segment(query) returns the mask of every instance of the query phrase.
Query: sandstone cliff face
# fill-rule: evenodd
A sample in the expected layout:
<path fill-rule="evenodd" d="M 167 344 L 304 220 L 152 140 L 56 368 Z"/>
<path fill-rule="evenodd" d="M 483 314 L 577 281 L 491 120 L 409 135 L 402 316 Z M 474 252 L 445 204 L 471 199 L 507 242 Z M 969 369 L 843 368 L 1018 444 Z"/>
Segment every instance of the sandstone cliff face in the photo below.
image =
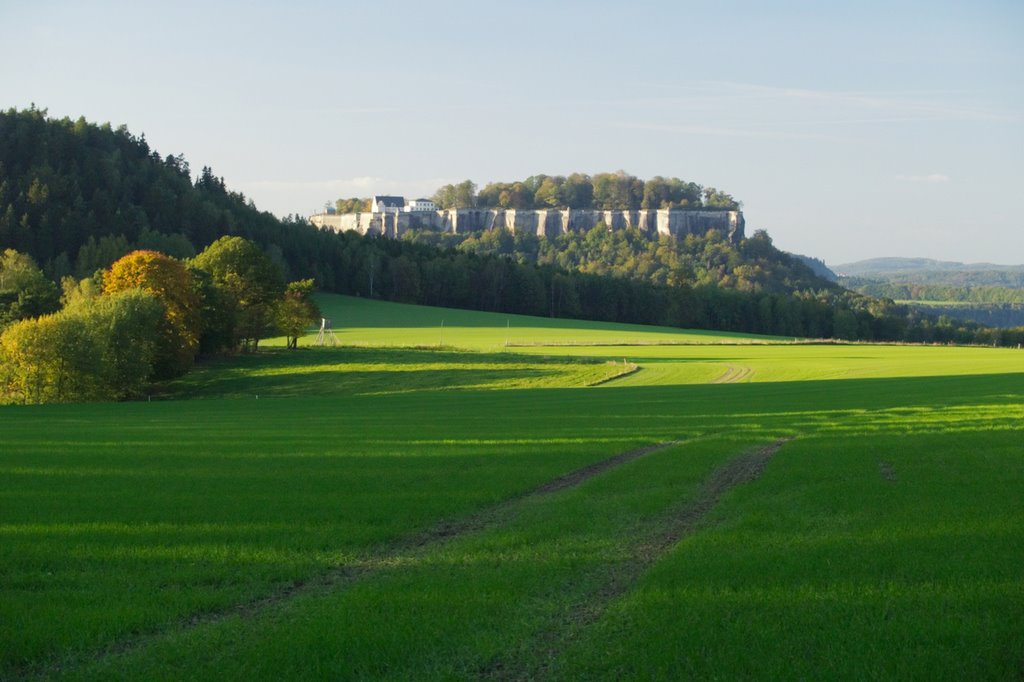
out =
<path fill-rule="evenodd" d="M 351 230 L 364 234 L 380 234 L 397 238 L 410 229 L 429 229 L 453 233 L 477 232 L 493 228 L 503 228 L 515 233 L 529 233 L 551 238 L 569 231 L 587 231 L 602 221 L 612 230 L 634 227 L 650 233 L 679 236 L 702 235 L 713 229 L 720 230 L 731 242 L 737 242 L 745 236 L 745 222 L 741 211 L 681 210 L 582 210 L 450 209 L 433 212 L 388 214 L 374 213 L 361 213 L 334 215 L 315 215 L 310 220 L 314 225 L 340 232 Z"/>

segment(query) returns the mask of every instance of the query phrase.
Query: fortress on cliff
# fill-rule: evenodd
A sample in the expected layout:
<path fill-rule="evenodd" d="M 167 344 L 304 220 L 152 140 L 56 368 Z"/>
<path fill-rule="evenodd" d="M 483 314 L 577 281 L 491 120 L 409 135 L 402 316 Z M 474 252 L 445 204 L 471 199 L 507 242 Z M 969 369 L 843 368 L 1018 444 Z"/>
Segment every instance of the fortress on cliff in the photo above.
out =
<path fill-rule="evenodd" d="M 678 236 L 703 235 L 712 230 L 718 230 L 734 243 L 743 238 L 745 225 L 742 212 L 737 210 L 642 209 L 634 210 L 566 209 L 511 209 L 493 208 L 437 209 L 427 200 L 416 200 L 407 204 L 401 197 L 373 197 L 371 212 L 337 214 L 327 213 L 313 215 L 309 221 L 319 228 L 342 232 L 352 230 L 365 235 L 381 235 L 396 238 L 410 230 L 424 229 L 455 233 L 477 232 L 494 228 L 506 229 L 514 233 L 528 233 L 546 237 L 554 237 L 570 231 L 587 231 L 602 222 L 613 230 L 634 227 L 653 234 Z"/>

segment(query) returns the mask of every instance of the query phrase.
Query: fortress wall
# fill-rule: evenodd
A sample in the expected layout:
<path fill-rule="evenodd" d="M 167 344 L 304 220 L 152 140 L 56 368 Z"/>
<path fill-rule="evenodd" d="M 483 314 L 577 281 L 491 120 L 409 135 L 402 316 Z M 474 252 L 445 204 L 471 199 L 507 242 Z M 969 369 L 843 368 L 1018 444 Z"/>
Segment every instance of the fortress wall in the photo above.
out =
<path fill-rule="evenodd" d="M 506 229 L 515 233 L 526 233 L 552 238 L 569 231 L 588 231 L 601 222 L 614 230 L 635 227 L 652 234 L 680 236 L 703 235 L 714 228 L 720 231 L 731 241 L 737 242 L 745 236 L 745 222 L 741 211 L 727 211 L 668 209 L 616 210 L 547 209 L 529 210 L 506 209 L 450 209 L 433 212 L 401 213 L 396 214 L 362 213 L 331 215 L 320 214 L 310 218 L 311 224 L 338 232 L 352 230 L 364 234 L 398 237 L 409 229 L 429 229 L 452 233 L 477 232 L 493 228 Z"/>

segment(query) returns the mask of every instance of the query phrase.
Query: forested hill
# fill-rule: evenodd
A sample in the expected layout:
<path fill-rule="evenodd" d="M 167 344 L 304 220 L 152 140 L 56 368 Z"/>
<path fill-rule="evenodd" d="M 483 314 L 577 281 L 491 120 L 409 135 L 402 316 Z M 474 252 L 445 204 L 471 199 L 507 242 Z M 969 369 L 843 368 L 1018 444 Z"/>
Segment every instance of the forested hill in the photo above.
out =
<path fill-rule="evenodd" d="M 32 109 L 22 111 L 10 110 L 0 113 L 0 245 L 31 254 L 54 279 L 72 273 L 83 276 L 108 265 L 132 246 L 154 248 L 179 257 L 189 256 L 223 234 L 264 235 L 281 232 L 280 222 L 272 215 L 260 212 L 240 194 L 227 191 L 222 180 L 204 167 L 193 184 L 188 163 L 181 155 L 161 157 L 144 139 L 131 134 L 125 126 L 95 125 L 84 120 L 48 119 L 45 110 Z"/>
<path fill-rule="evenodd" d="M 481 234 L 466 248 L 321 231 L 299 218 L 280 219 L 259 210 L 240 193 L 231 192 L 209 167 L 194 175 L 182 155 L 162 156 L 125 128 L 50 117 L 36 108 L 0 112 L 0 247 L 30 254 L 52 280 L 87 277 L 134 249 L 150 249 L 187 259 L 224 235 L 242 236 L 258 243 L 289 280 L 312 278 L 323 290 L 391 300 L 474 309 L 801 336 L 875 339 L 976 340 L 978 325 L 937 327 L 888 302 L 848 292 L 814 276 L 802 263 L 777 251 L 763 233 L 734 246 L 714 236 L 675 243 L 633 234 L 609 235 L 606 231 L 567 236 L 565 245 L 525 245 L 535 252 L 506 253 L 499 247 L 507 235 Z M 0 284 L 0 304 L 19 295 Z"/>
<path fill-rule="evenodd" d="M 452 247 L 464 252 L 487 256 L 506 256 L 519 262 L 611 277 L 636 279 L 660 285 L 711 286 L 744 292 L 781 294 L 839 292 L 837 285 L 818 277 L 800 258 L 775 249 L 767 233 L 760 231 L 734 245 L 718 231 L 682 237 L 652 234 L 635 227 L 611 230 L 600 222 L 588 231 L 571 231 L 549 238 L 501 229 L 492 229 L 474 233 L 442 233 L 426 230 L 408 232 L 403 238 L 411 242 L 443 247 Z"/>

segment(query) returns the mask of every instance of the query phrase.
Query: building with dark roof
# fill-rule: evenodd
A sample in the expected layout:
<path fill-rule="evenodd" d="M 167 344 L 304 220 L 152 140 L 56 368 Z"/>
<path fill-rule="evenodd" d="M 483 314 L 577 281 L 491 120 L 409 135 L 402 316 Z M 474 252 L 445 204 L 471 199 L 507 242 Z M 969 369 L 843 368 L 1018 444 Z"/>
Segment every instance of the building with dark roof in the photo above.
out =
<path fill-rule="evenodd" d="M 397 196 L 375 195 L 372 199 L 371 208 L 371 212 L 376 213 L 395 213 L 402 212 L 405 206 L 405 197 Z"/>

